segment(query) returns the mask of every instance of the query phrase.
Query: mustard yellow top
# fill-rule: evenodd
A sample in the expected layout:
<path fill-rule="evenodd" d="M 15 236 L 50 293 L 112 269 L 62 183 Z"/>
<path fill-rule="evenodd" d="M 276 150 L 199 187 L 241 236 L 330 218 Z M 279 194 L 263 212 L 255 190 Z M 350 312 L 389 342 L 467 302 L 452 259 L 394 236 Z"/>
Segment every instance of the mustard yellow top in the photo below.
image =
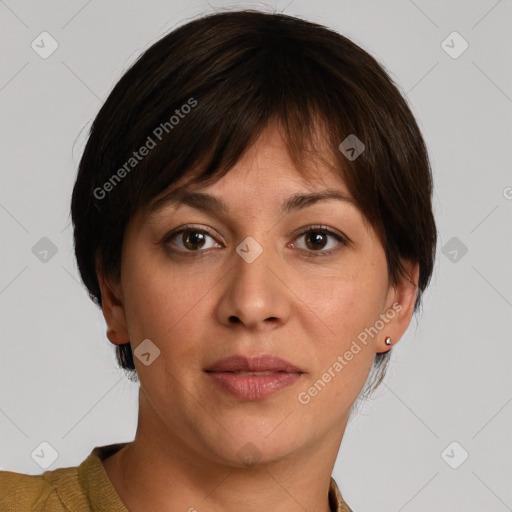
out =
<path fill-rule="evenodd" d="M 0 512 L 128 512 L 109 479 L 101 461 L 105 459 L 122 448 L 128 443 L 120 443 L 105 446 L 95 447 L 91 453 L 79 466 L 63 468 L 47 471 L 40 475 L 29 475 L 6 471 L 0 471 Z M 335 482 L 331 477 L 329 492 L 329 501 L 332 512 L 352 512 L 342 497 Z"/>

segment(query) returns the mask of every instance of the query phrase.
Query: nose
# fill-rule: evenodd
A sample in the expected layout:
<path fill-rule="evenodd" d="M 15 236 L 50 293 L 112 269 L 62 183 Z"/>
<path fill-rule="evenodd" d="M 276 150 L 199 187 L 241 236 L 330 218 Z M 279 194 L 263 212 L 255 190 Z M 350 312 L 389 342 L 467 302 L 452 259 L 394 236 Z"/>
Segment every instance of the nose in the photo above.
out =
<path fill-rule="evenodd" d="M 286 278 L 281 259 L 278 255 L 273 254 L 271 249 L 264 249 L 254 261 L 248 262 L 236 252 L 233 253 L 231 269 L 226 276 L 221 285 L 221 292 L 216 309 L 217 318 L 220 323 L 231 326 L 237 324 L 253 331 L 262 331 L 274 329 L 286 323 L 290 317 L 292 293 L 286 282 Z"/>

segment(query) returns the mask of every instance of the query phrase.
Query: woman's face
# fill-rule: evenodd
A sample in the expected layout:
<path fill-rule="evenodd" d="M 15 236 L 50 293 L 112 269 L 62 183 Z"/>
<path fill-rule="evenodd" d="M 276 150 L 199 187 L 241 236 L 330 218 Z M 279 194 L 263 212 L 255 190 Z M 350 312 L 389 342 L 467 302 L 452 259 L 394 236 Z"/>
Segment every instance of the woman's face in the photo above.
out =
<path fill-rule="evenodd" d="M 207 201 L 191 204 L 167 202 L 157 212 L 138 214 L 128 226 L 123 247 L 121 282 L 107 287 L 102 280 L 104 311 L 109 327 L 109 338 L 115 343 L 131 342 L 141 386 L 140 432 L 161 441 L 177 439 L 184 452 L 232 466 L 276 460 L 340 443 L 351 407 L 366 380 L 376 353 L 390 350 L 383 341 L 387 335 L 397 342 L 409 324 L 415 290 L 405 282 L 389 288 L 385 253 L 376 233 L 366 225 L 360 212 L 353 202 L 334 198 L 315 201 L 299 200 L 287 203 L 292 196 L 333 191 L 350 198 L 341 178 L 326 168 L 319 168 L 315 184 L 306 182 L 292 164 L 278 131 L 271 126 L 230 172 L 213 185 L 193 189 L 225 203 L 225 210 L 207 208 Z M 259 356 L 274 356 L 290 364 L 283 366 Z M 236 374 L 266 369 L 267 375 Z M 215 363 L 236 355 L 234 363 Z M 187 232 L 171 235 L 186 226 Z"/>

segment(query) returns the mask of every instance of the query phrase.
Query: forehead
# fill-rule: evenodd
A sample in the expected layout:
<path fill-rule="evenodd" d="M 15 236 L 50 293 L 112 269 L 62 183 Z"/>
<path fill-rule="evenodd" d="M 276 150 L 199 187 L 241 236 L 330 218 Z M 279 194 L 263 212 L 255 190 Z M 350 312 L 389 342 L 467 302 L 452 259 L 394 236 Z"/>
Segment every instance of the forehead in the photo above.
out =
<path fill-rule="evenodd" d="M 224 199 L 215 195 L 205 192 L 185 189 L 174 190 L 162 196 L 159 200 L 153 207 L 151 214 L 156 214 L 163 209 L 167 207 L 186 205 L 199 210 L 224 214 L 228 216 L 231 212 L 231 208 L 228 202 Z M 343 202 L 357 208 L 357 205 L 353 198 L 336 189 L 324 189 L 316 191 L 295 193 L 285 198 L 279 206 L 279 214 L 284 215 L 307 207 L 320 202 L 330 200 L 335 200 Z"/>
<path fill-rule="evenodd" d="M 284 214 L 323 200 L 336 199 L 356 207 L 357 203 L 349 192 L 342 177 L 342 172 L 326 158 L 327 149 L 308 152 L 300 163 L 298 168 L 290 156 L 287 146 L 276 124 L 271 124 L 263 132 L 256 142 L 248 148 L 236 164 L 224 176 L 199 181 L 200 172 L 190 172 L 153 199 L 148 208 L 151 215 L 163 208 L 173 205 L 185 204 L 194 207 L 207 210 L 214 210 L 220 213 L 229 213 L 231 200 L 243 199 L 249 202 L 252 196 L 264 197 L 267 202 L 274 197 L 281 203 L 280 212 Z"/>

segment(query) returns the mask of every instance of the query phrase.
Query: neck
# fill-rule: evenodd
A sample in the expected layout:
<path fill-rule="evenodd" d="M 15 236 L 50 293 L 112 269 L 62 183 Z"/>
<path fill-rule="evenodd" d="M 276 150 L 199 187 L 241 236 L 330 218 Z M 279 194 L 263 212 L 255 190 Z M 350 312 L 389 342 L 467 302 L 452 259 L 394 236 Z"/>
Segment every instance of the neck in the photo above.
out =
<path fill-rule="evenodd" d="M 296 453 L 278 460 L 240 467 L 240 463 L 228 464 L 189 446 L 185 440 L 176 436 L 162 425 L 155 427 L 158 422 L 141 420 L 150 417 L 145 410 L 150 405 L 141 398 L 137 433 L 134 441 L 103 462 L 107 474 L 122 501 L 131 512 L 146 510 L 199 512 L 203 510 L 211 510 L 255 512 L 263 510 L 286 512 L 305 510 L 312 512 L 330 512 L 328 493 L 331 475 L 346 423 L 336 437 L 332 436 L 327 440 L 320 440 Z"/>

